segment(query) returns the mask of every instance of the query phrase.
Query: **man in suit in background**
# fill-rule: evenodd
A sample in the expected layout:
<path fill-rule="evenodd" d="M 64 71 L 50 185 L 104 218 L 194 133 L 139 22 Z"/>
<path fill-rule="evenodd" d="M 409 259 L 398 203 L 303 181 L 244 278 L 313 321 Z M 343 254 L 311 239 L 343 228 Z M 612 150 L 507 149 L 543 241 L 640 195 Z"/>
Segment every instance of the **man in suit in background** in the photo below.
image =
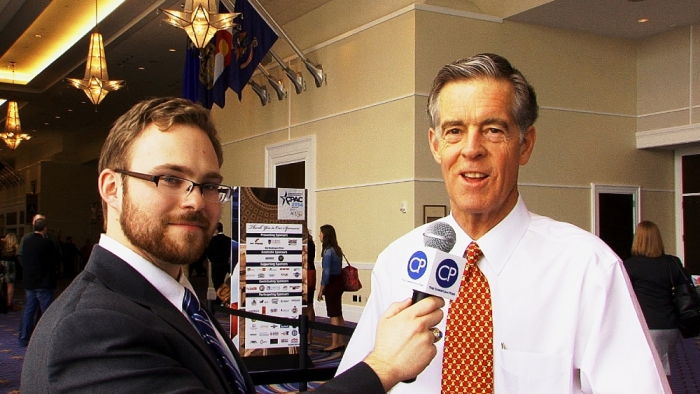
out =
<path fill-rule="evenodd" d="M 221 184 L 222 149 L 208 111 L 184 99 L 150 99 L 139 103 L 116 121 L 104 144 L 99 163 L 98 188 L 102 198 L 106 232 L 95 247 L 86 267 L 41 319 L 25 357 L 21 390 L 28 393 L 169 392 L 255 393 L 255 388 L 236 349 L 216 321 L 199 309 L 195 293 L 183 272 L 187 265 L 202 256 L 213 234 L 221 213 L 221 203 L 229 200 L 232 189 Z M 436 354 L 434 335 L 429 329 L 442 319 L 443 300 L 433 297 L 411 306 L 409 300 L 393 304 L 382 317 L 374 351 L 346 373 L 316 390 L 320 393 L 383 393 L 402 380 L 416 376 Z"/>
<path fill-rule="evenodd" d="M 27 347 L 35 325 L 35 316 L 39 307 L 44 314 L 53 300 L 53 290 L 55 286 L 58 257 L 52 241 L 46 238 L 47 228 L 46 219 L 38 218 L 33 223 L 34 232 L 24 239 L 24 250 L 20 262 L 23 266 L 24 274 L 22 285 L 26 293 L 26 300 L 20 325 L 19 342 L 20 346 Z"/>
<path fill-rule="evenodd" d="M 231 257 L 231 238 L 223 233 L 223 224 L 218 221 L 216 228 L 216 233 L 212 238 L 207 249 L 207 257 L 210 263 L 210 267 L 213 285 L 216 290 L 223 284 L 226 273 L 229 273 L 232 267 L 230 267 Z"/>

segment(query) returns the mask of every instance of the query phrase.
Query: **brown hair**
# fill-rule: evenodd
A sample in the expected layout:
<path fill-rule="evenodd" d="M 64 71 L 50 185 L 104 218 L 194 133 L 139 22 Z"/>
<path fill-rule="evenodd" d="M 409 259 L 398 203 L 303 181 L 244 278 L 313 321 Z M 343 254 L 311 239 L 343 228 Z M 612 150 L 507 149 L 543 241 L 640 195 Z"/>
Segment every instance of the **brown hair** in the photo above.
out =
<path fill-rule="evenodd" d="M 637 256 L 643 256 L 655 258 L 664 254 L 664 248 L 662 238 L 658 226 L 654 223 L 650 221 L 642 221 L 637 225 L 631 250 L 631 254 Z"/>
<path fill-rule="evenodd" d="M 216 129 L 207 109 L 184 98 L 164 97 L 166 98 L 153 98 L 139 102 L 116 120 L 107 137 L 101 151 L 98 167 L 98 174 L 107 169 L 122 169 L 129 170 L 128 165 L 131 160 L 131 148 L 134 142 L 147 126 L 154 124 L 164 133 L 175 124 L 186 125 L 197 127 L 206 133 L 214 148 L 220 168 L 223 163 L 223 153 Z M 106 229 L 107 217 L 107 209 L 106 202 L 102 201 L 102 206 L 105 220 L 104 224 Z"/>
<path fill-rule="evenodd" d="M 322 248 L 322 253 L 329 248 L 333 248 L 338 256 L 342 259 L 343 255 L 342 248 L 338 245 L 336 232 L 334 227 L 329 224 L 325 224 L 320 227 L 320 230 L 323 235 Z"/>

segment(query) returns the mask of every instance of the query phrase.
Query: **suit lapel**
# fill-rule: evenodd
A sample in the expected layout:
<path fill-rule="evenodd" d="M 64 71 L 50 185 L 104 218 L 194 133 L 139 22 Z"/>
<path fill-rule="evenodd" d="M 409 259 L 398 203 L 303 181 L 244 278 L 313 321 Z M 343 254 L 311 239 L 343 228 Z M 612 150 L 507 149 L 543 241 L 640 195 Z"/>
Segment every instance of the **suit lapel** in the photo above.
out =
<path fill-rule="evenodd" d="M 188 319 L 137 271 L 117 256 L 96 244 L 93 250 L 85 270 L 93 274 L 107 288 L 130 299 L 141 306 L 150 310 L 177 331 L 190 343 L 198 349 L 202 357 L 206 359 L 211 369 L 216 371 L 222 387 L 226 387 L 226 392 L 231 392 L 226 377 L 217 362 L 212 352 Z M 219 331 L 225 339 L 233 354 L 239 366 L 243 365 L 238 354 L 227 335 L 223 335 L 223 330 L 218 322 L 210 317 Z M 242 367 L 242 371 L 249 389 L 253 386 L 247 371 Z"/>

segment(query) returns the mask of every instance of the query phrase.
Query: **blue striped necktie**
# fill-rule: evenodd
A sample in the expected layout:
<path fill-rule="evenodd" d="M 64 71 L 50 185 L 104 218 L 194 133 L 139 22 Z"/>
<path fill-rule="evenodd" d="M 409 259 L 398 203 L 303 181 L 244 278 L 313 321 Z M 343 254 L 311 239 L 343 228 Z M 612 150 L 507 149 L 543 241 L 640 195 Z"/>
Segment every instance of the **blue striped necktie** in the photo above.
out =
<path fill-rule="evenodd" d="M 195 298 L 188 288 L 185 288 L 185 293 L 183 301 L 183 307 L 186 312 L 193 323 L 196 329 L 212 351 L 219 365 L 224 372 L 231 387 L 236 388 L 238 392 L 243 394 L 247 393 L 245 382 L 238 367 L 226 354 L 225 350 L 217 337 L 215 329 L 212 324 L 206 313 L 201 307 L 196 297 Z"/>

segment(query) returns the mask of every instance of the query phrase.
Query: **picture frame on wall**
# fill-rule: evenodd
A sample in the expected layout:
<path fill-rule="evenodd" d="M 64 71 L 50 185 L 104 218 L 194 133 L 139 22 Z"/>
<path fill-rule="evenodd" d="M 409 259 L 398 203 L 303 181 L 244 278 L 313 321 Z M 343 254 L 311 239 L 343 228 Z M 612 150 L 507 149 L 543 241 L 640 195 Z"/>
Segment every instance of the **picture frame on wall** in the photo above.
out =
<path fill-rule="evenodd" d="M 423 205 L 423 223 L 429 223 L 439 219 L 446 216 L 447 211 L 447 207 L 444 205 Z"/>

